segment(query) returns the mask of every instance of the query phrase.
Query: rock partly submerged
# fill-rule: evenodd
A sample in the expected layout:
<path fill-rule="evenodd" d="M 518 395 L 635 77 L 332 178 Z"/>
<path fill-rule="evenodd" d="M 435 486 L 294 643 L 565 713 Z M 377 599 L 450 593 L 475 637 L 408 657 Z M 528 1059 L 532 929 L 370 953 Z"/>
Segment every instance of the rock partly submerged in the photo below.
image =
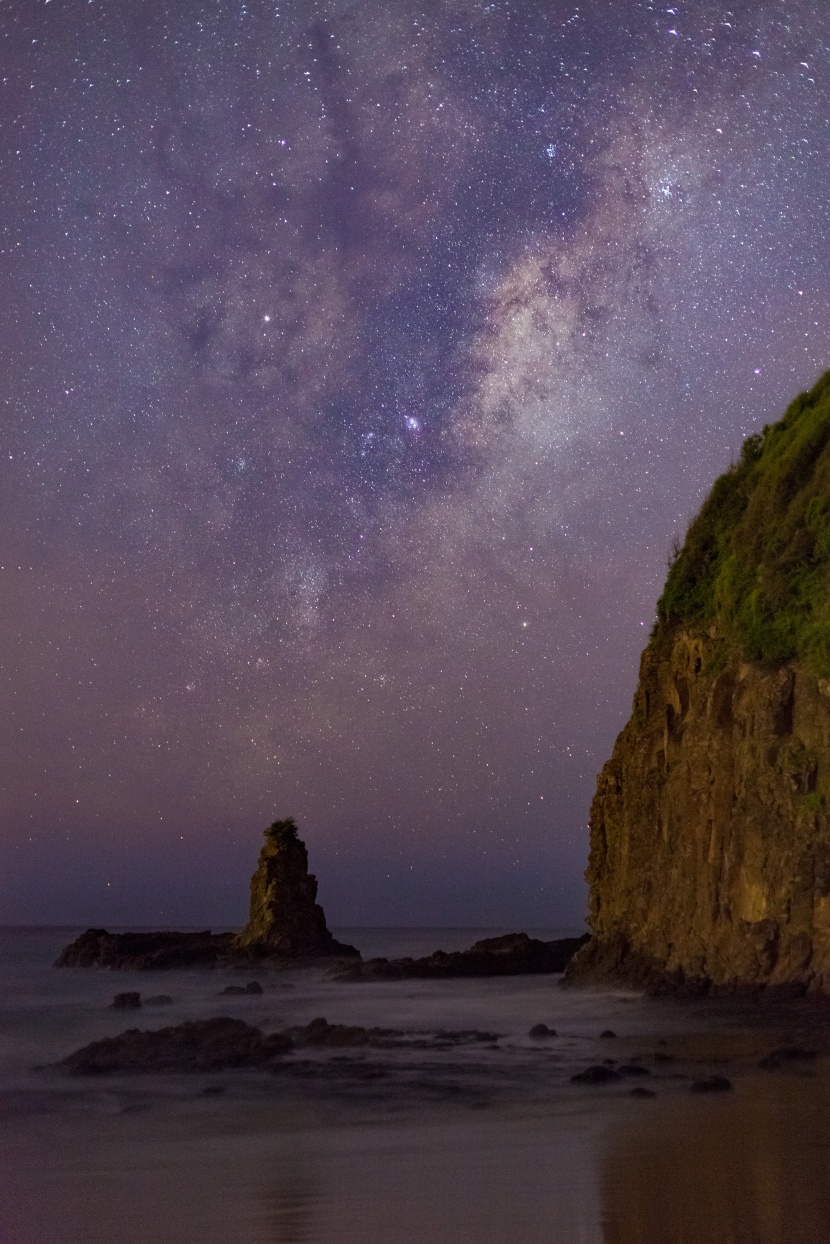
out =
<path fill-rule="evenodd" d="M 156 970 L 198 966 L 213 966 L 231 956 L 234 935 L 227 933 L 165 931 L 112 933 L 104 929 L 89 928 L 63 950 L 56 963 L 58 967 L 98 967 L 128 970 Z"/>
<path fill-rule="evenodd" d="M 111 1004 L 112 1009 L 126 1010 L 139 1009 L 142 1005 L 140 993 L 136 991 L 122 992 L 116 993 Z"/>
<path fill-rule="evenodd" d="M 74 1052 L 56 1066 L 69 1074 L 88 1075 L 118 1072 L 194 1072 L 243 1067 L 263 1066 L 284 1054 L 292 1044 L 278 1034 L 267 1037 L 257 1028 L 228 1016 L 203 1021 L 189 1022 L 155 1031 L 132 1029 L 113 1037 L 94 1042 Z"/>
<path fill-rule="evenodd" d="M 626 982 L 651 989 L 721 992 L 760 988 L 781 991 L 830 990 L 830 428 L 830 374 L 792 404 L 782 421 L 746 441 L 740 460 L 717 481 L 670 569 L 651 640 L 643 655 L 632 714 L 600 776 L 592 808 L 589 868 L 591 941 L 569 964 L 567 982 Z"/>
<path fill-rule="evenodd" d="M 402 1030 L 331 1023 L 321 1016 L 304 1025 L 269 1034 L 252 1025 L 230 1017 L 183 1023 L 157 1030 L 130 1029 L 116 1036 L 96 1041 L 74 1052 L 55 1065 L 57 1070 L 72 1075 L 93 1075 L 123 1073 L 189 1073 L 251 1068 L 275 1068 L 288 1053 L 308 1048 L 444 1048 L 455 1045 L 473 1045 L 497 1041 L 498 1034 L 473 1030 L 425 1033 L 407 1033 Z"/>
<path fill-rule="evenodd" d="M 360 958 L 358 950 L 335 939 L 328 930 L 322 907 L 316 903 L 317 881 L 308 871 L 307 849 L 298 836 L 295 822 L 291 818 L 273 823 L 266 831 L 257 869 L 252 878 L 249 922 L 239 934 L 227 933 L 169 931 L 112 933 L 104 929 L 89 929 L 63 950 L 56 963 L 60 967 L 100 967 L 124 970 L 155 970 L 240 964 L 270 960 L 279 962 L 341 957 Z"/>
<path fill-rule="evenodd" d="M 355 981 L 417 979 L 439 979 L 505 976 L 563 972 L 571 958 L 588 940 L 587 936 L 560 939 L 547 942 L 529 937 L 527 933 L 516 933 L 480 940 L 467 950 L 456 952 L 437 951 L 428 957 L 395 959 L 377 958 L 363 962 L 344 964 L 331 972 L 332 979 Z"/>

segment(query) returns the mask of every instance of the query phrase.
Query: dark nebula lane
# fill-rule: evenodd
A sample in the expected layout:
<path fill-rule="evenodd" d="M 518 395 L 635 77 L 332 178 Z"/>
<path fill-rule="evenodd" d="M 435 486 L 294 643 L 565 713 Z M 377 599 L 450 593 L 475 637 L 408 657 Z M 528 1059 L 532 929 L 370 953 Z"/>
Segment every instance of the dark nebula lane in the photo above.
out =
<path fill-rule="evenodd" d="M 774 417 L 828 365 L 830 86 L 827 13 L 811 0 L 716 3 L 412 3 L 41 0 L 0 11 L 0 252 L 3 406 L 0 464 L 0 843 L 0 921 L 239 923 L 258 836 L 274 817 L 297 817 L 333 924 L 574 926 L 583 917 L 587 811 L 596 775 L 626 714 L 670 547 L 747 434 Z"/>

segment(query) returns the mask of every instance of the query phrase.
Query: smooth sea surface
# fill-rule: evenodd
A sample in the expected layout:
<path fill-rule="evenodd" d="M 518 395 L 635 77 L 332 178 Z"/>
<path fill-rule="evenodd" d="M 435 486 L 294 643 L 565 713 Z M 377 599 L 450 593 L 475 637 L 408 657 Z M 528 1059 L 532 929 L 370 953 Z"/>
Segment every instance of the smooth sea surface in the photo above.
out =
<path fill-rule="evenodd" d="M 830 1238 L 830 1074 L 826 1059 L 792 1059 L 778 1071 L 759 1068 L 760 1059 L 780 1045 L 818 1046 L 830 1036 L 829 1013 L 809 1001 L 778 1006 L 752 1001 L 737 1005 L 650 999 L 629 991 L 562 990 L 554 976 L 459 981 L 333 982 L 323 968 L 132 973 L 52 968 L 57 953 L 80 929 L 0 929 L 0 1244 L 514 1244 L 817 1244 Z M 133 1027 L 154 1028 L 215 1015 L 234 1015 L 269 1031 L 313 1020 L 398 1028 L 412 1035 L 407 1048 L 301 1050 L 275 1070 L 189 1075 L 68 1077 L 49 1066 L 82 1044 Z M 415 929 L 335 929 L 367 957 L 459 949 L 502 930 Z M 605 1062 L 645 1070 L 602 1086 L 572 1084 L 571 1075 Z M 124 1014 L 108 1007 L 115 991 L 171 995 L 174 1002 Z M 693 1094 L 691 1084 L 717 1072 L 735 1085 L 723 1094 Z M 264 986 L 262 996 L 217 997 L 223 986 L 255 978 Z M 491 1034 L 468 1044 L 442 1040 L 440 1033 L 463 1030 Z M 527 1033 L 540 1021 L 557 1031 L 556 1037 L 536 1042 Z M 561 936 L 574 930 L 527 930 L 541 937 Z M 655 1096 L 631 1096 L 646 1086 Z"/>

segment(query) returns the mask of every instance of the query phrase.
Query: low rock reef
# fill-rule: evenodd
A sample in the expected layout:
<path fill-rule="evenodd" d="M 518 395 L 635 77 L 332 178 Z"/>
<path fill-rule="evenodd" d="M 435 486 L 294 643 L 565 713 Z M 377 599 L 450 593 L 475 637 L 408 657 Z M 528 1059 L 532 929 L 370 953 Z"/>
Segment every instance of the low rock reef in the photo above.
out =
<path fill-rule="evenodd" d="M 94 1075 L 120 1073 L 189 1073 L 275 1066 L 287 1053 L 304 1048 L 444 1048 L 460 1045 L 489 1044 L 498 1039 L 498 1034 L 473 1030 L 427 1033 L 406 1033 L 402 1030 L 334 1024 L 321 1017 L 306 1024 L 266 1035 L 258 1028 L 231 1017 L 218 1017 L 202 1021 L 188 1022 L 158 1030 L 130 1029 L 114 1037 L 96 1041 L 74 1052 L 54 1066 L 57 1070 L 73 1075 Z"/>
<path fill-rule="evenodd" d="M 197 932 L 182 932 L 170 931 L 111 933 L 104 929 L 90 928 L 64 949 L 56 962 L 57 967 L 99 967 L 126 970 L 155 970 L 199 966 L 211 967 L 231 957 L 234 938 L 232 933 L 214 934 L 209 931 Z"/>
<path fill-rule="evenodd" d="M 230 1017 L 219 1017 L 203 1021 L 189 1022 L 155 1031 L 130 1029 L 114 1037 L 96 1041 L 74 1052 L 57 1064 L 58 1069 L 71 1074 L 88 1075 L 118 1072 L 195 1072 L 247 1067 L 264 1066 L 291 1049 L 291 1043 L 279 1034 L 264 1035 L 260 1029 Z"/>
<path fill-rule="evenodd" d="M 331 972 L 331 979 L 352 981 L 373 980 L 430 979 L 507 976 L 563 972 L 571 958 L 588 940 L 588 936 L 559 939 L 547 942 L 532 938 L 524 932 L 480 940 L 465 951 L 448 953 L 439 950 L 427 957 L 418 959 L 406 958 L 392 960 L 379 958 L 339 966 Z"/>

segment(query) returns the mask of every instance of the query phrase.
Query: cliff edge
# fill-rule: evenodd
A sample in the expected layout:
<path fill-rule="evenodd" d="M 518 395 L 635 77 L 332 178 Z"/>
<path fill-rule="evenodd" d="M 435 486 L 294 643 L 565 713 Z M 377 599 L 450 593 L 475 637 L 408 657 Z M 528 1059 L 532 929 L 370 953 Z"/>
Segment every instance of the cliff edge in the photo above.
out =
<path fill-rule="evenodd" d="M 589 867 L 591 941 L 571 960 L 568 982 L 621 980 L 646 987 L 725 991 L 766 986 L 830 991 L 830 450 L 830 372 L 809 392 L 796 399 L 781 421 L 746 441 L 740 460 L 718 480 L 671 565 L 651 640 L 642 657 L 633 712 L 599 778 L 591 811 Z"/>

